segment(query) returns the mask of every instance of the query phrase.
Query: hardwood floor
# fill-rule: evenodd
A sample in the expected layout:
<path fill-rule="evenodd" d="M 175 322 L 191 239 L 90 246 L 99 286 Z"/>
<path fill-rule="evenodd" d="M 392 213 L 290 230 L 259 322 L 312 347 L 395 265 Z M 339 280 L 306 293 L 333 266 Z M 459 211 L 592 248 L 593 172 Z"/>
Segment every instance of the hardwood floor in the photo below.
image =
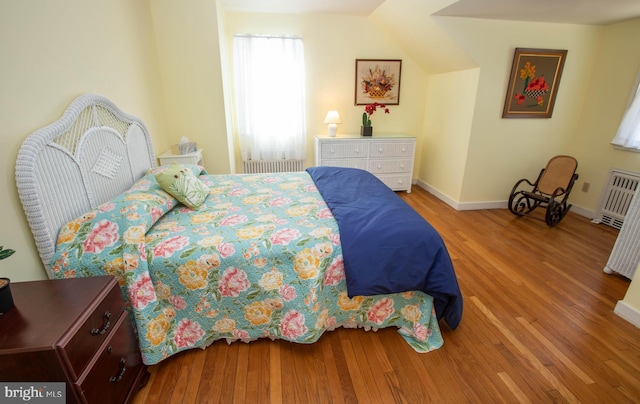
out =
<path fill-rule="evenodd" d="M 398 193 L 440 232 L 447 245 L 457 273 L 465 304 L 462 323 L 454 332 L 441 322 L 444 345 L 438 350 L 423 354 L 416 353 L 393 328 L 368 333 L 362 330 L 342 329 L 327 333 L 314 345 L 296 345 L 281 341 L 260 340 L 249 344 L 218 341 L 205 350 L 197 349 L 180 354 L 150 368 L 151 379 L 135 398 L 135 403 L 316 403 L 367 403 L 554 402 L 613 403 L 640 402 L 640 330 L 613 313 L 614 305 L 624 297 L 630 281 L 617 275 L 606 275 L 602 271 L 617 236 L 616 230 L 571 213 L 555 228 L 548 228 L 544 222 L 530 218 L 517 218 L 505 210 L 456 211 L 418 187 L 410 194 Z"/>

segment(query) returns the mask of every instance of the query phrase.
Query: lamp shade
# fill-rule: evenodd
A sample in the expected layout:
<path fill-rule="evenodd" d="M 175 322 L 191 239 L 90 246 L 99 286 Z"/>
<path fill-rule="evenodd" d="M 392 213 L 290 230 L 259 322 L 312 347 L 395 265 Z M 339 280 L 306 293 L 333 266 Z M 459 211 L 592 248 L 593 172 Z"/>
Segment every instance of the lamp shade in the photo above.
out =
<path fill-rule="evenodd" d="M 342 123 L 339 115 L 338 111 L 332 110 L 328 112 L 323 123 L 328 124 L 337 124 Z"/>

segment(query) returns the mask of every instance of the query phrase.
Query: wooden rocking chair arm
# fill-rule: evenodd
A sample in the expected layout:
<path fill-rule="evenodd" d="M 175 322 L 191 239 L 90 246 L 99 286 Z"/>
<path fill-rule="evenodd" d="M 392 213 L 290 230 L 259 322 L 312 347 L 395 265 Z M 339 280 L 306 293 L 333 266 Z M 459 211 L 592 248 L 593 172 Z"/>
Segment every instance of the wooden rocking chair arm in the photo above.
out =
<path fill-rule="evenodd" d="M 556 188 L 551 196 L 552 199 L 556 199 L 555 198 L 564 194 L 568 194 L 568 192 L 563 187 L 560 187 Z"/>
<path fill-rule="evenodd" d="M 533 183 L 527 179 L 526 178 L 522 178 L 524 179 L 521 179 L 517 182 L 516 183 L 513 188 L 514 192 L 518 187 L 519 185 L 526 182 L 529 186 L 534 187 L 535 185 L 535 183 Z"/>

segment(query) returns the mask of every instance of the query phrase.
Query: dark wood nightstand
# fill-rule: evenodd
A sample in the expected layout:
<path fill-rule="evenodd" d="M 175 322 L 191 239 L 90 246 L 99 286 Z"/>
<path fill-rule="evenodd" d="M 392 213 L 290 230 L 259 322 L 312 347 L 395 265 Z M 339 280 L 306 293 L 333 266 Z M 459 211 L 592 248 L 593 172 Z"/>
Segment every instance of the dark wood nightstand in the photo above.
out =
<path fill-rule="evenodd" d="M 15 307 L 0 317 L 0 380 L 8 382 L 67 382 L 67 403 L 118 403 L 131 401 L 136 391 L 145 384 L 149 376 L 146 365 L 142 362 L 138 344 L 117 281 L 111 276 L 12 283 L 11 288 Z"/>

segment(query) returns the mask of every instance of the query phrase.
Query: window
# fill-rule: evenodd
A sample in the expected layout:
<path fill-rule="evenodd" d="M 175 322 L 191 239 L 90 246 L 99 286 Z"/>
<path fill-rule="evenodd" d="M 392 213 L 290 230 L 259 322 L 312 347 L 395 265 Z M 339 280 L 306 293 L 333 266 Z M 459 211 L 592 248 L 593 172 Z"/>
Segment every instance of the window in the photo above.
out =
<path fill-rule="evenodd" d="M 234 61 L 235 101 L 241 152 L 243 161 L 252 160 L 305 159 L 306 155 L 305 98 L 304 52 L 301 38 L 264 36 L 243 36 L 234 36 Z"/>
<path fill-rule="evenodd" d="M 640 72 L 634 88 L 636 90 L 632 93 L 630 102 L 621 122 L 615 137 L 612 142 L 615 145 L 632 149 L 640 150 Z"/>

